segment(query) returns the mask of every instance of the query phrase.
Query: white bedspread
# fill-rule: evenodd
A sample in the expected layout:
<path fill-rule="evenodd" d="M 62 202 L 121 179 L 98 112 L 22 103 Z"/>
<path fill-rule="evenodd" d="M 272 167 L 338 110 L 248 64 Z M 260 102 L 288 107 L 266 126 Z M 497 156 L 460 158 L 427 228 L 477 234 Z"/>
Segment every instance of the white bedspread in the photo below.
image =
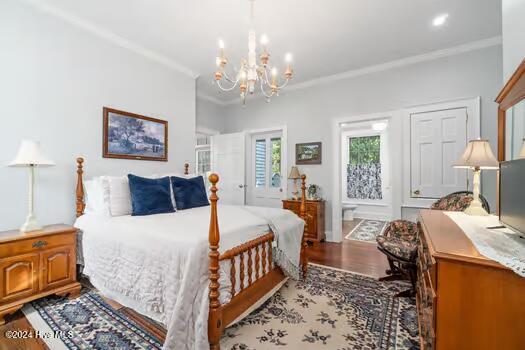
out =
<path fill-rule="evenodd" d="M 192 349 L 203 350 L 209 348 L 207 337 L 209 271 L 208 266 L 208 235 L 210 216 L 210 206 L 166 214 L 136 217 L 129 216 L 107 217 L 86 214 L 77 219 L 75 226 L 83 231 L 84 272 L 102 293 L 118 302 L 165 324 L 168 330 L 164 349 Z M 291 212 L 275 209 L 219 205 L 220 252 L 222 252 L 266 233 L 270 225 L 276 235 L 277 249 L 294 264 L 299 255 L 301 238 L 304 222 Z M 221 304 L 229 301 L 229 275 L 221 272 Z M 286 237 L 291 235 L 299 237 Z"/>

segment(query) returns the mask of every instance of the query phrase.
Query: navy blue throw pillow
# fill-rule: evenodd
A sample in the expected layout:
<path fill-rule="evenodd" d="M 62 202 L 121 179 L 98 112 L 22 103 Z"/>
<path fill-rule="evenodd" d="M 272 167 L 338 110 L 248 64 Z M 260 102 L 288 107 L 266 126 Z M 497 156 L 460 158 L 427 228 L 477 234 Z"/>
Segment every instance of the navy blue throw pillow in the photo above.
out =
<path fill-rule="evenodd" d="M 165 213 L 175 212 L 171 198 L 170 182 L 169 177 L 167 177 L 156 179 L 145 178 L 129 174 L 128 177 L 131 196 L 132 210 L 132 216 L 138 216 Z"/>
<path fill-rule="evenodd" d="M 177 210 L 181 210 L 205 206 L 209 205 L 204 183 L 203 177 L 199 176 L 187 179 L 188 178 L 172 177 L 171 179 Z"/>

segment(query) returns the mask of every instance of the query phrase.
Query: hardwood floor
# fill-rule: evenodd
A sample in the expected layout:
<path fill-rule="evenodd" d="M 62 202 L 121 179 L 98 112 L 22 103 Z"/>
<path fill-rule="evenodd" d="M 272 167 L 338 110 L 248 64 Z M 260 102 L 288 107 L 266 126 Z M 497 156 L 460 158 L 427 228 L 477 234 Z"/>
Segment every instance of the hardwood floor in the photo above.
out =
<path fill-rule="evenodd" d="M 362 242 L 353 240 L 343 239 L 342 243 L 323 242 L 309 247 L 309 260 L 310 262 L 355 272 L 377 278 L 384 276 L 388 265 L 385 255 L 378 250 L 375 243 Z M 343 221 L 343 236 L 350 232 L 361 220 L 356 219 L 354 221 Z"/>
<path fill-rule="evenodd" d="M 383 276 L 388 266 L 385 256 L 377 250 L 376 244 L 343 239 L 343 243 L 322 242 L 309 246 L 308 253 L 310 262 L 355 272 L 371 276 L 377 278 Z M 7 331 L 34 331 L 22 312 L 18 312 L 6 318 L 7 323 L 0 327 L 0 350 L 36 350 L 49 349 L 41 339 L 32 338 L 24 339 L 8 339 L 5 335 Z M 359 223 L 359 219 L 343 222 L 343 233 L 346 234 Z M 117 303 L 107 300 L 116 310 L 122 307 Z M 162 338 L 162 333 L 158 335 Z"/>

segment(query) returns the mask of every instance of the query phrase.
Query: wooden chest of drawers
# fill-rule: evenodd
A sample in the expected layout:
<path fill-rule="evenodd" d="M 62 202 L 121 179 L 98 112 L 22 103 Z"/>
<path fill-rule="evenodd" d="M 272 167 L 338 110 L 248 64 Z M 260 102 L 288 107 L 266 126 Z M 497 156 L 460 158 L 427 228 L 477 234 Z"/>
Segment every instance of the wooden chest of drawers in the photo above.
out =
<path fill-rule="evenodd" d="M 10 231 L 0 232 L 0 324 L 4 323 L 4 316 L 18 310 L 27 302 L 52 294 L 78 296 L 81 286 L 76 280 L 76 231 L 74 227 L 63 225 L 46 226 L 43 230 L 26 233 L 22 233 L 18 231 Z"/>
<path fill-rule="evenodd" d="M 443 350 L 459 349 L 464 350 L 474 349 L 479 350 L 515 350 L 525 348 L 525 279 L 500 264 L 481 255 L 466 235 L 448 216 L 437 210 L 422 210 L 419 217 L 420 237 L 417 266 L 418 276 L 416 299 L 419 319 L 421 350 Z"/>
<path fill-rule="evenodd" d="M 325 239 L 325 200 L 306 200 L 306 213 L 307 217 L 306 221 L 305 234 L 308 241 L 319 242 Z M 290 199 L 288 200 L 283 200 L 283 209 L 287 209 L 292 211 L 300 217 L 300 200 L 294 200 Z"/>

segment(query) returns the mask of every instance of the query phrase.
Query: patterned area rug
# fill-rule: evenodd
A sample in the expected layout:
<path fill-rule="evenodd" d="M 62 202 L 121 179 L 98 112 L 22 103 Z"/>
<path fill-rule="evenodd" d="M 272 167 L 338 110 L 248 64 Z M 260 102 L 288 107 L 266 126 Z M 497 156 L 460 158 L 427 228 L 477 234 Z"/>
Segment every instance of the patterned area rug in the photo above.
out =
<path fill-rule="evenodd" d="M 55 296 L 41 299 L 30 304 L 23 308 L 24 314 L 34 328 L 44 334 L 51 335 L 43 339 L 51 350 L 74 349 L 124 350 L 161 349 L 163 341 L 150 330 L 160 326 L 152 320 L 148 319 L 149 327 L 144 327 L 126 314 L 126 309 L 116 310 L 112 307 L 93 289 L 85 288 L 80 297 L 72 300 Z"/>
<path fill-rule="evenodd" d="M 405 289 L 407 285 L 403 282 L 380 282 L 373 278 L 339 270 L 310 265 L 307 282 L 289 280 L 277 293 L 257 310 L 235 325 L 228 328 L 221 342 L 221 348 L 240 350 L 265 349 L 314 349 L 347 350 L 382 349 L 419 349 L 417 314 L 414 299 L 404 298 L 393 298 L 394 294 Z"/>
<path fill-rule="evenodd" d="M 363 219 L 354 229 L 349 232 L 345 239 L 352 240 L 363 241 L 365 242 L 376 243 L 376 237 L 383 232 L 386 226 L 387 222 L 378 220 L 373 220 Z"/>
<path fill-rule="evenodd" d="M 221 349 L 244 350 L 281 349 L 312 349 L 347 350 L 382 349 L 419 350 L 417 316 L 414 299 L 394 298 L 394 294 L 407 288 L 406 282 L 380 282 L 375 279 L 353 273 L 310 264 L 307 281 L 289 281 L 273 296 L 259 308 L 240 322 L 228 328 L 221 342 Z M 161 349 L 166 330 L 159 324 L 127 308 L 112 306 L 94 290 L 86 288 L 80 297 L 74 300 L 56 297 L 44 298 L 25 307 L 23 312 L 36 330 L 59 333 L 59 338 L 43 339 L 51 350 L 72 349 L 121 349 Z"/>

